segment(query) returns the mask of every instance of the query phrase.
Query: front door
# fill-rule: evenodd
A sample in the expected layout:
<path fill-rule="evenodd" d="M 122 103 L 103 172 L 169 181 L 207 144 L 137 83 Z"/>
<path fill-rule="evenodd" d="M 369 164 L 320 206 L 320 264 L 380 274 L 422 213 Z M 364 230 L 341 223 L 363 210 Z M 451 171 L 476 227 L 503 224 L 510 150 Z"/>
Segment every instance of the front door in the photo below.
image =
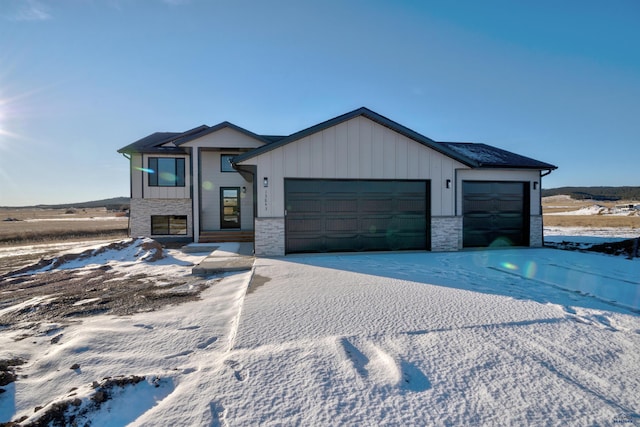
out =
<path fill-rule="evenodd" d="M 240 229 L 240 187 L 222 187 L 220 191 L 221 220 L 220 229 L 229 229 L 231 228 Z"/>

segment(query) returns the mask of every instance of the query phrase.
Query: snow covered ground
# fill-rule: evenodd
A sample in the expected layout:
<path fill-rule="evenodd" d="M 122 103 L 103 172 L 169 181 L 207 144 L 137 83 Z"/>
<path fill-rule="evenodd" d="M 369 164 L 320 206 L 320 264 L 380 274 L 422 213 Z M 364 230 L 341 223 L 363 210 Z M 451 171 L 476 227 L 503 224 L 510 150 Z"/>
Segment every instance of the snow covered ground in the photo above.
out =
<path fill-rule="evenodd" d="M 24 425 L 47 413 L 71 415 L 79 425 L 91 420 L 91 426 L 150 425 L 246 426 L 270 425 L 640 425 L 640 260 L 550 249 L 509 249 L 438 253 L 397 253 L 297 256 L 256 260 L 253 271 L 203 279 L 209 284 L 198 300 L 129 316 L 98 315 L 54 324 L 12 326 L 0 331 L 0 360 L 18 358 L 27 362 L 15 368 L 17 377 L 0 396 L 0 423 L 25 417 Z M 167 259 L 158 266 L 122 256 L 99 260 L 117 269 L 145 272 L 158 280 L 187 274 L 186 262 L 197 262 L 199 256 L 170 253 L 176 264 L 173 271 Z M 94 267 L 75 261 L 75 271 Z"/>

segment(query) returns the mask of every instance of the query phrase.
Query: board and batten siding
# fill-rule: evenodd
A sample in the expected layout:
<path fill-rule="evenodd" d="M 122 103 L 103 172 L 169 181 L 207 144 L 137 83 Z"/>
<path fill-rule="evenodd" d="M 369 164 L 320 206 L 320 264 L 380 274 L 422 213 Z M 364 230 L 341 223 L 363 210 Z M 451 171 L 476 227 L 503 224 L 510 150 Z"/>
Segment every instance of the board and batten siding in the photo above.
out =
<path fill-rule="evenodd" d="M 131 155 L 130 165 L 131 167 L 131 198 L 137 199 L 143 198 L 143 178 L 146 174 L 142 173 L 143 163 L 142 154 L 135 153 Z"/>
<path fill-rule="evenodd" d="M 220 156 L 224 154 L 237 155 L 239 152 L 227 151 L 204 151 L 200 151 L 201 183 L 200 187 L 201 201 L 200 224 L 201 229 L 207 231 L 220 230 L 220 189 L 223 187 L 246 187 L 246 193 L 240 191 L 241 201 L 240 211 L 241 217 L 241 230 L 253 230 L 253 184 L 246 181 L 238 172 L 221 172 L 221 161 Z"/>
<path fill-rule="evenodd" d="M 149 181 L 146 173 L 143 172 L 141 178 L 144 198 L 155 199 L 189 199 L 190 197 L 191 177 L 189 156 L 185 155 L 172 155 L 150 154 L 143 154 L 143 168 L 149 168 L 149 163 L 148 159 L 151 157 L 164 158 L 181 158 L 185 159 L 185 186 L 179 187 L 149 186 Z"/>
<path fill-rule="evenodd" d="M 284 178 L 365 179 L 410 179 L 431 180 L 431 216 L 454 216 L 454 188 L 455 170 L 468 167 L 407 137 L 364 117 L 360 116 L 244 161 L 240 164 L 257 165 L 257 217 L 284 217 Z M 453 182 L 450 189 L 445 189 L 446 178 Z M 263 177 L 268 177 L 269 187 L 263 187 Z"/>

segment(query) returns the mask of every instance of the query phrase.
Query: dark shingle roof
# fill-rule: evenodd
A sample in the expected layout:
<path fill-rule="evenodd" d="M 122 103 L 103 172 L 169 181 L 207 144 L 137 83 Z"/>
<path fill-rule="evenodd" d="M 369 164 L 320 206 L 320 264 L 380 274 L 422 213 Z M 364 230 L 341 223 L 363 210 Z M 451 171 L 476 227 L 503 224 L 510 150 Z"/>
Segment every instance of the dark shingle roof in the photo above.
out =
<path fill-rule="evenodd" d="M 175 144 L 179 139 L 199 134 L 210 127 L 202 125 L 182 133 L 170 132 L 157 132 L 134 142 L 118 150 L 119 153 L 125 153 L 129 154 L 134 153 L 185 153 L 186 151 Z M 168 143 L 174 143 L 174 146 L 162 146 Z"/>
<path fill-rule="evenodd" d="M 363 107 L 287 136 L 259 135 L 226 121 L 210 127 L 203 125 L 181 133 L 167 132 L 157 132 L 139 140 L 122 148 L 117 152 L 124 153 L 187 153 L 180 145 L 227 127 L 263 142 L 264 145 L 235 157 L 234 162 L 241 162 L 339 124 L 359 116 L 365 117 L 375 122 L 462 163 L 473 168 L 515 168 L 526 169 L 555 170 L 556 166 L 484 144 L 477 143 L 437 142 L 366 108 Z M 174 143 L 165 147 L 168 142 Z"/>
<path fill-rule="evenodd" d="M 189 135 L 181 137 L 177 142 L 176 140 L 176 145 L 181 145 L 192 140 L 196 139 L 224 128 L 230 128 L 257 140 L 261 141 L 266 144 L 270 143 L 271 141 L 260 135 L 254 133 L 248 130 L 229 122 L 225 121 L 216 125 L 209 127 L 201 132 L 193 135 Z"/>
<path fill-rule="evenodd" d="M 439 142 L 467 160 L 474 168 L 516 168 L 529 169 L 552 170 L 557 169 L 556 166 L 514 153 L 495 147 L 480 143 L 469 143 Z"/>
<path fill-rule="evenodd" d="M 134 142 L 118 150 L 119 153 L 133 153 L 142 152 L 146 150 L 165 143 L 170 141 L 181 133 L 167 132 L 157 132 Z"/>
<path fill-rule="evenodd" d="M 141 139 L 118 150 L 119 153 L 186 153 L 186 149 L 179 147 L 188 142 L 227 127 L 235 130 L 248 136 L 263 142 L 265 144 L 269 144 L 284 138 L 283 136 L 268 136 L 258 135 L 245 129 L 226 121 L 210 127 L 205 125 L 200 126 L 181 133 L 171 132 L 157 132 Z M 170 142 L 175 146 L 162 146 Z"/>

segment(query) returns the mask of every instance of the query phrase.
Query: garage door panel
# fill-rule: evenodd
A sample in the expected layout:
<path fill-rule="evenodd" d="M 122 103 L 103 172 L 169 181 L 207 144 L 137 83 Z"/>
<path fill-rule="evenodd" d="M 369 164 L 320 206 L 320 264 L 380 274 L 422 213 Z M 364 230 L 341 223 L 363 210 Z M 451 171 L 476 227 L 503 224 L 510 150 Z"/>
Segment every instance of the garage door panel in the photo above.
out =
<path fill-rule="evenodd" d="M 333 213 L 352 212 L 357 211 L 357 200 L 354 200 L 355 195 L 351 195 L 348 199 L 337 199 L 333 198 L 331 199 L 327 199 L 324 207 L 324 211 L 328 213 Z M 318 211 L 322 211 L 322 207 L 319 207 Z"/>
<path fill-rule="evenodd" d="M 325 223 L 325 230 L 327 233 L 338 232 L 342 233 L 346 231 L 354 230 L 358 230 L 358 217 L 345 218 L 347 217 L 339 217 L 337 218 L 326 218 Z"/>
<path fill-rule="evenodd" d="M 289 221 L 288 226 L 291 231 L 296 232 L 314 232 L 319 234 L 322 230 L 322 221 L 318 218 L 296 218 Z"/>
<path fill-rule="evenodd" d="M 285 225 L 286 252 L 314 252 L 419 249 L 427 249 L 429 245 L 428 232 L 429 202 L 427 181 L 334 180 L 310 179 L 285 179 L 285 205 L 287 209 Z M 308 199 L 314 199 L 318 208 L 312 212 L 307 209 L 312 205 Z M 305 199 L 307 203 L 301 204 L 299 198 Z"/>
<path fill-rule="evenodd" d="M 465 181 L 463 185 L 463 247 L 483 247 L 495 245 L 505 245 L 524 246 L 529 244 L 528 227 L 529 216 L 528 209 L 528 185 L 523 182 L 487 182 Z"/>
<path fill-rule="evenodd" d="M 388 198 L 370 199 L 371 198 L 361 199 L 360 204 L 360 211 L 364 213 L 375 213 L 388 212 L 391 205 L 394 199 Z"/>
<path fill-rule="evenodd" d="M 287 209 L 302 213 L 313 213 L 317 212 L 321 209 L 321 205 L 319 201 L 311 199 L 309 196 L 303 195 L 305 196 L 299 196 L 287 206 Z"/>

